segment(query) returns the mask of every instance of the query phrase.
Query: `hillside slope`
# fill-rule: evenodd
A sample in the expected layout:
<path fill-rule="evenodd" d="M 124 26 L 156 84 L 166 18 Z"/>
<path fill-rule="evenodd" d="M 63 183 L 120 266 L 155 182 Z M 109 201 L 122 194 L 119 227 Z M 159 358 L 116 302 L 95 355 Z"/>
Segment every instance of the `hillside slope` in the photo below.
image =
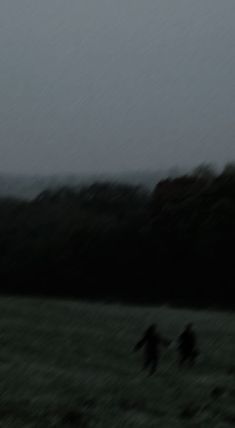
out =
<path fill-rule="evenodd" d="M 1 298 L 0 303 L 1 318 L 0 325 L 1 342 L 0 365 L 1 386 L 0 417 L 0 425 L 11 428 L 16 427 L 131 427 L 211 427 L 216 428 L 234 426 L 235 414 L 234 406 L 235 392 L 234 380 L 235 372 L 234 360 L 235 346 L 234 340 L 235 330 L 234 314 L 199 312 L 161 308 L 147 308 L 127 307 L 71 302 L 7 298 Z M 141 355 L 132 353 L 133 346 L 148 324 L 156 321 L 164 334 L 170 338 L 175 338 L 187 320 L 194 321 L 199 335 L 202 357 L 194 369 L 177 370 L 177 356 L 174 347 L 163 352 L 158 373 L 151 378 L 141 371 Z"/>

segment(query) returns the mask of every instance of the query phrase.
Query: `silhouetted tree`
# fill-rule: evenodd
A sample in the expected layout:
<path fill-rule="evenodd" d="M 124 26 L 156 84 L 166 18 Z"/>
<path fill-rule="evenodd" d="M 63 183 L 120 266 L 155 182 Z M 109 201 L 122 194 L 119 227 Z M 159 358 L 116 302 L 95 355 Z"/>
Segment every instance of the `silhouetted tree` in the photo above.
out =
<path fill-rule="evenodd" d="M 190 174 L 164 180 L 157 185 L 151 194 L 141 187 L 114 183 L 95 183 L 89 186 L 74 188 L 65 187 L 55 190 L 46 190 L 33 201 L 24 201 L 7 198 L 0 199 L 0 280 L 2 292 L 6 292 L 72 295 L 81 297 L 119 299 L 127 301 L 168 302 L 198 304 L 232 304 L 234 274 L 233 263 L 233 255 L 235 243 L 235 175 L 233 165 L 228 165 L 219 175 L 204 166 Z"/>

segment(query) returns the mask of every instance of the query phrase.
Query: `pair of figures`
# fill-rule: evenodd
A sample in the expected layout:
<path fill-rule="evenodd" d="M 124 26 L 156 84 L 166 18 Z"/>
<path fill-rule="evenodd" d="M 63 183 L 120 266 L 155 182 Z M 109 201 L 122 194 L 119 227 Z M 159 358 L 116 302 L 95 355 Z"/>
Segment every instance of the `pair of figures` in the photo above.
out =
<path fill-rule="evenodd" d="M 149 369 L 150 376 L 155 372 L 158 366 L 160 349 L 161 345 L 168 347 L 172 342 L 161 336 L 154 324 L 149 327 L 140 341 L 135 345 L 134 351 L 137 351 L 144 347 L 144 369 Z M 186 326 L 184 330 L 180 335 L 177 340 L 177 347 L 179 354 L 179 364 L 182 365 L 187 362 L 193 365 L 198 355 L 196 335 L 193 328 L 193 324 L 191 323 Z"/>

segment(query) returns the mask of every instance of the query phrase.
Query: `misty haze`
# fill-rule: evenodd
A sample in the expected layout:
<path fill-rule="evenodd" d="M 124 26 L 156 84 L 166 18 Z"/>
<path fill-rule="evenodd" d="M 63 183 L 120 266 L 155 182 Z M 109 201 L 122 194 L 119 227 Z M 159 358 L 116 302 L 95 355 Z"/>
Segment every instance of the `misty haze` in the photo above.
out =
<path fill-rule="evenodd" d="M 235 230 L 235 0 L 0 0 L 0 340 L 0 427 L 13 428 L 235 428 L 235 371 L 234 264 Z"/>
<path fill-rule="evenodd" d="M 77 0 L 66 1 L 62 0 L 0 0 L 0 45 L 1 59 L 0 82 L 0 171 L 33 174 L 123 172 L 127 171 L 165 169 L 173 165 L 190 166 L 205 162 L 215 163 L 220 165 L 235 157 L 235 127 L 234 123 L 235 91 L 234 81 L 235 71 L 235 4 L 233 0 Z"/>

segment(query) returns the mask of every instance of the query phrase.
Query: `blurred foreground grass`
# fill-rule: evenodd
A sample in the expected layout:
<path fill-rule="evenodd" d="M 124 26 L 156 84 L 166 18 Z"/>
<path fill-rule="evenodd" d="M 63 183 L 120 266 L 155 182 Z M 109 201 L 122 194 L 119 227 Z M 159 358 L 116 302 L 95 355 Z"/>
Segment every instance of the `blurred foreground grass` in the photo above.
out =
<path fill-rule="evenodd" d="M 36 299 L 0 298 L 0 427 L 103 427 L 171 427 L 211 427 L 215 428 L 235 426 L 235 317 L 233 313 L 179 310 L 167 308 L 142 308 L 111 305 Z M 178 370 L 176 350 L 172 347 L 167 350 L 163 350 L 158 374 L 150 378 L 141 371 L 141 354 L 132 354 L 133 346 L 149 323 L 157 322 L 162 333 L 171 339 L 176 337 L 187 321 L 193 321 L 199 336 L 199 343 L 202 354 L 200 360 L 194 369 Z"/>

